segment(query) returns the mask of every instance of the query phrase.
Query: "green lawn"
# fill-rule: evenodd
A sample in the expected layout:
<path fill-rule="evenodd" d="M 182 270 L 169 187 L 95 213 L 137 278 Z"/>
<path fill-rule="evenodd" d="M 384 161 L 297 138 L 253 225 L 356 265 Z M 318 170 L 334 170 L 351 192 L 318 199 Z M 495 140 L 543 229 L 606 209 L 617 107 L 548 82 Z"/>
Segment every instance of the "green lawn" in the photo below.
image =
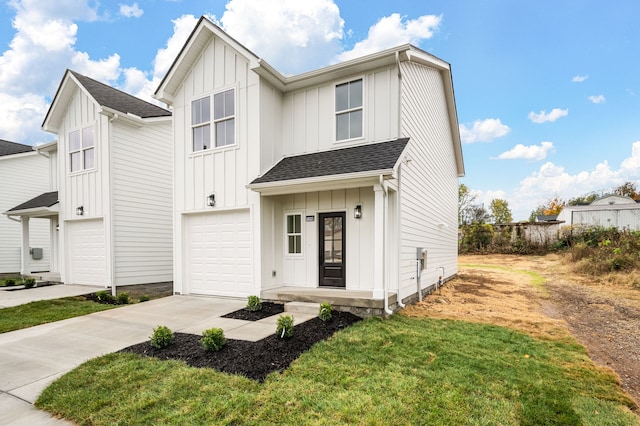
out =
<path fill-rule="evenodd" d="M 69 297 L 58 299 L 38 301 L 18 306 L 0 309 L 0 333 L 2 333 L 60 320 L 84 315 L 113 308 L 118 306 L 102 304 L 87 300 L 82 297 Z"/>
<path fill-rule="evenodd" d="M 164 362 L 128 354 L 112 354 L 91 360 L 59 379 L 44 391 L 36 403 L 38 407 L 81 424 L 107 425 L 152 424 L 156 425 L 191 424 L 357 424 L 390 425 L 420 424 L 443 425 L 638 425 L 638 418 L 627 409 L 633 404 L 620 389 L 613 374 L 594 365 L 583 348 L 574 341 L 536 340 L 529 336 L 506 328 L 448 320 L 418 319 L 395 315 L 386 320 L 370 319 L 357 324 L 318 344 L 300 358 L 283 374 L 271 374 L 263 385 L 241 377 L 188 367 L 180 362 Z"/>

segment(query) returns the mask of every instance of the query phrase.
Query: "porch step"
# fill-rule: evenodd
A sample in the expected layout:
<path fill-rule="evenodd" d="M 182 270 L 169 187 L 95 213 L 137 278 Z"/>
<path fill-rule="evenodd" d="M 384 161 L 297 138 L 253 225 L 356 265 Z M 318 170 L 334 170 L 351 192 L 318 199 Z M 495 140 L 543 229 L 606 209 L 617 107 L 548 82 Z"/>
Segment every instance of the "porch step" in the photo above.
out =
<path fill-rule="evenodd" d="M 291 313 L 295 313 L 313 315 L 317 315 L 319 311 L 320 305 L 319 303 L 303 302 L 288 302 L 284 304 L 284 308 L 285 312 Z"/>

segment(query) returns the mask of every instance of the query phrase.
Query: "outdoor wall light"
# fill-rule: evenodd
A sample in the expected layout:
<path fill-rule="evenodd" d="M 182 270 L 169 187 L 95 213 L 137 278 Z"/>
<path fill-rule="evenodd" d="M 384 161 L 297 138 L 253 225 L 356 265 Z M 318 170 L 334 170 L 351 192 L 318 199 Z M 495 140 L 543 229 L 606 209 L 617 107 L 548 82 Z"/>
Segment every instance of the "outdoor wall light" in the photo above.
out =
<path fill-rule="evenodd" d="M 207 206 L 211 207 L 215 206 L 215 194 L 213 193 L 207 197 Z"/>
<path fill-rule="evenodd" d="M 356 205 L 356 206 L 354 210 L 354 218 L 356 219 L 360 219 L 362 216 L 362 210 L 361 205 Z"/>
<path fill-rule="evenodd" d="M 76 215 L 81 216 L 83 216 L 84 212 L 84 210 L 83 206 L 80 206 L 76 208 Z"/>

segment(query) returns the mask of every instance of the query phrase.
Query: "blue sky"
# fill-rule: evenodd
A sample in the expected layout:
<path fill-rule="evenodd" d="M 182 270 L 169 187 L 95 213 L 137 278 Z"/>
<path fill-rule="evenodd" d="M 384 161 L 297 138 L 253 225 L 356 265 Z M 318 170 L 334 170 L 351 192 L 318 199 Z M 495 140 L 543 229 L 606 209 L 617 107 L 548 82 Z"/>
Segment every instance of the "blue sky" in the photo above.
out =
<path fill-rule="evenodd" d="M 5 0 L 0 3 L 0 138 L 35 145 L 52 140 L 53 136 L 38 130 L 65 69 L 70 68 L 148 100 L 199 17 L 206 14 L 242 43 L 283 73 L 294 74 L 409 42 L 451 63 L 466 167 L 464 182 L 486 206 L 493 197 L 507 199 L 516 220 L 523 219 L 538 205 L 557 195 L 565 199 L 591 192 L 606 191 L 629 180 L 640 186 L 640 30 L 637 25 L 640 3 L 636 0 L 599 1 L 593 0 L 536 1 L 488 0 L 359 1 L 347 0 L 136 0 L 111 1 L 77 0 Z"/>

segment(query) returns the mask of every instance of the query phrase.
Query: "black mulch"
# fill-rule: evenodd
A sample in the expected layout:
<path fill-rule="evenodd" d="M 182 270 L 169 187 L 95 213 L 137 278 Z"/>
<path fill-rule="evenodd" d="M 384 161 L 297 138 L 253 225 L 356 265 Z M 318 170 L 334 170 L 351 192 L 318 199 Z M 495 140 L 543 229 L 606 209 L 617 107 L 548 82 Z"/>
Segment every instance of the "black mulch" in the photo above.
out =
<path fill-rule="evenodd" d="M 154 349 L 148 341 L 124 349 L 119 352 L 127 352 L 157 358 L 163 360 L 182 360 L 192 367 L 205 368 L 210 368 L 226 373 L 243 375 L 251 379 L 263 382 L 267 375 L 275 371 L 283 371 L 292 362 L 318 342 L 327 339 L 337 331 L 347 327 L 362 319 L 350 313 L 334 311 L 332 319 L 327 322 L 323 322 L 317 317 L 295 326 L 293 336 L 285 340 L 273 335 L 256 342 L 228 339 L 226 344 L 219 352 L 206 352 L 200 345 L 201 336 L 182 333 L 175 333 L 175 343 L 163 349 Z"/>
<path fill-rule="evenodd" d="M 280 314 L 284 312 L 284 305 L 276 303 L 268 302 L 262 302 L 262 309 L 259 311 L 250 311 L 245 308 L 238 310 L 222 316 L 224 318 L 238 319 L 242 320 L 255 321 L 275 315 Z"/>

